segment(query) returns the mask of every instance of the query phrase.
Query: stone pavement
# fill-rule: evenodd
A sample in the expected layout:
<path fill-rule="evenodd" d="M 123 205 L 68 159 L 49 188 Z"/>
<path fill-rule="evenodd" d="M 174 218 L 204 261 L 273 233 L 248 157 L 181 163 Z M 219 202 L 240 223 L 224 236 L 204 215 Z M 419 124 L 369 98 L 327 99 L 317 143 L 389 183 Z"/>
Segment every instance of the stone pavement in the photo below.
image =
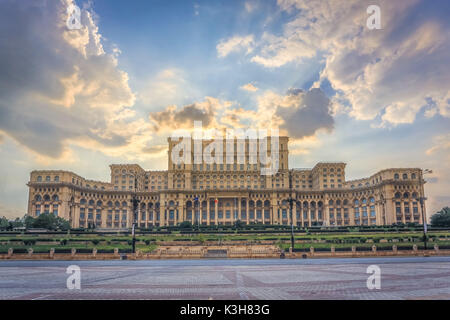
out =
<path fill-rule="evenodd" d="M 450 299 L 450 257 L 412 257 L 410 258 L 380 258 L 281 260 L 274 259 L 260 260 L 195 260 L 91 261 L 0 261 L 0 299 L 215 299 L 391 299 Z M 65 269 L 70 265 L 78 265 L 81 269 L 81 289 L 67 290 L 66 283 L 68 276 Z M 368 290 L 366 283 L 369 276 L 366 272 L 368 265 L 378 265 L 381 270 L 381 289 Z"/>

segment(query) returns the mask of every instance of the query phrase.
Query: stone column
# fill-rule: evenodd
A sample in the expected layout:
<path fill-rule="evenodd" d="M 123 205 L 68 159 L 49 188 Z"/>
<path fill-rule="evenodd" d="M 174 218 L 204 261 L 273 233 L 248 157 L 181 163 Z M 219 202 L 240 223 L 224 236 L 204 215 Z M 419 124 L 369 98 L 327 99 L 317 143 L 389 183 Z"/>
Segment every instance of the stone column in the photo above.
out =
<path fill-rule="evenodd" d="M 241 220 L 242 215 L 241 214 L 242 209 L 241 198 L 238 198 L 238 220 Z"/>
<path fill-rule="evenodd" d="M 141 222 L 141 216 L 142 212 L 141 207 L 138 203 L 137 212 L 137 226 L 140 226 Z M 134 211 L 133 214 L 134 216 Z"/>
<path fill-rule="evenodd" d="M 404 209 L 405 207 L 403 199 L 401 202 L 402 216 L 402 223 L 404 224 L 406 223 L 405 214 L 405 209 Z"/>
<path fill-rule="evenodd" d="M 214 204 L 215 208 L 215 224 L 217 227 L 218 223 L 218 201 L 216 202 L 215 200 Z"/>
<path fill-rule="evenodd" d="M 160 199 L 160 206 L 159 210 L 160 216 L 160 226 L 165 226 L 166 221 L 165 220 L 166 201 L 165 195 L 163 194 L 161 194 Z"/>
<path fill-rule="evenodd" d="M 278 209 L 277 200 L 275 200 L 273 207 L 272 205 L 273 211 L 273 216 L 272 214 L 273 220 L 273 224 L 278 224 Z"/>
<path fill-rule="evenodd" d="M 246 224 L 249 225 L 249 217 L 250 215 L 249 212 L 250 214 L 249 209 L 249 199 L 247 199 L 246 204 Z"/>

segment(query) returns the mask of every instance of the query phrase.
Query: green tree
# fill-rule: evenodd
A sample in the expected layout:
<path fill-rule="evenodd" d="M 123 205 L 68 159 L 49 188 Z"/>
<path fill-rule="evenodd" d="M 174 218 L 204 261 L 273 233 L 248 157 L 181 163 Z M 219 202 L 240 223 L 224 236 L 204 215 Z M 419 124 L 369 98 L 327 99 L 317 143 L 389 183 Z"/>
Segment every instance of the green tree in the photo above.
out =
<path fill-rule="evenodd" d="M 56 216 L 52 213 L 43 213 L 38 216 L 34 221 L 32 225 L 33 228 L 43 228 L 51 230 L 66 230 L 70 229 L 70 225 L 68 221 L 60 217 Z"/>
<path fill-rule="evenodd" d="M 188 229 L 192 228 L 192 223 L 189 221 L 184 221 L 180 223 L 179 226 L 182 229 Z"/>
<path fill-rule="evenodd" d="M 23 220 L 18 217 L 15 220 L 11 221 L 10 222 L 11 227 L 14 228 L 23 227 L 24 225 Z"/>
<path fill-rule="evenodd" d="M 22 220 L 24 225 L 27 229 L 32 228 L 35 220 L 35 218 L 29 215 L 25 215 Z"/>
<path fill-rule="evenodd" d="M 236 220 L 238 221 L 235 221 L 234 226 L 235 224 L 235 228 L 240 229 L 242 229 L 244 227 L 244 223 L 240 220 Z"/>
<path fill-rule="evenodd" d="M 450 227 L 450 209 L 449 207 L 445 207 L 432 216 L 431 220 L 431 224 L 434 226 L 441 227 Z"/>
<path fill-rule="evenodd" d="M 7 218 L 3 216 L 3 217 L 0 218 L 0 230 L 4 230 L 8 229 L 9 226 L 9 222 Z"/>

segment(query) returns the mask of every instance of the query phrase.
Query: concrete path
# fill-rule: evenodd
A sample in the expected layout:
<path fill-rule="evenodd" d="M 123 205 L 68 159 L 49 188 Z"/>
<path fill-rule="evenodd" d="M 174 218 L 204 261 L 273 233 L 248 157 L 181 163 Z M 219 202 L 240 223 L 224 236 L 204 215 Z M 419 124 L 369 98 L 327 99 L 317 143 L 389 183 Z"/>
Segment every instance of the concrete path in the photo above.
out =
<path fill-rule="evenodd" d="M 408 258 L 381 258 L 282 260 L 275 259 L 261 260 L 200 260 L 84 261 L 0 261 L 0 299 L 215 299 L 384 299 L 450 299 L 450 257 L 410 257 Z M 81 271 L 81 289 L 68 290 L 66 268 L 71 265 L 78 265 Z M 379 266 L 381 273 L 381 289 L 367 289 L 367 279 L 371 274 L 366 273 L 370 265 Z"/>

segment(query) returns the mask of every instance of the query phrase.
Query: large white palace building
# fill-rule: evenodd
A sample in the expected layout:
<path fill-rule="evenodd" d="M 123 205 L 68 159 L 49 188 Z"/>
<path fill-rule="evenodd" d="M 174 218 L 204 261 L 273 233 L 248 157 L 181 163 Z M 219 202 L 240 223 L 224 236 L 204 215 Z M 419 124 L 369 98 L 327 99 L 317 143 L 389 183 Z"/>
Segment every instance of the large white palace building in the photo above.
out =
<path fill-rule="evenodd" d="M 206 225 L 229 225 L 239 220 L 245 223 L 279 224 L 305 226 L 323 225 L 329 226 L 378 225 L 415 222 L 422 223 L 423 216 L 419 199 L 424 197 L 422 170 L 418 168 L 391 168 L 380 171 L 367 178 L 349 181 L 345 179 L 345 162 L 321 162 L 309 169 L 288 169 L 288 137 L 279 137 L 279 171 L 273 175 L 261 175 L 261 162 L 249 163 L 249 142 L 245 141 L 245 163 L 237 161 L 210 164 L 204 163 L 174 164 L 170 155 L 177 141 L 169 138 L 168 171 L 147 171 L 137 164 L 110 164 L 111 176 L 110 182 L 88 180 L 72 172 L 59 170 L 40 170 L 31 172 L 29 185 L 28 215 L 36 216 L 45 212 L 51 212 L 70 221 L 73 228 L 129 228 L 135 222 L 140 229 L 155 226 L 176 225 L 184 221 Z M 205 147 L 209 141 L 202 141 Z"/>

